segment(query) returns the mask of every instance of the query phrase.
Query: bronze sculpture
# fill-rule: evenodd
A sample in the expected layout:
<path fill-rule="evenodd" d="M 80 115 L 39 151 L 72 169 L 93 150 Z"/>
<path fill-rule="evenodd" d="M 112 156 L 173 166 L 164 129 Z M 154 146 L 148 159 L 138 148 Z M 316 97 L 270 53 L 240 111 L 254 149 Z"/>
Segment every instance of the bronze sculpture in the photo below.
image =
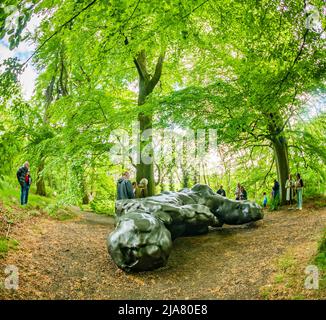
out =
<path fill-rule="evenodd" d="M 241 201 L 231 200 L 216 194 L 206 185 L 197 184 L 192 189 L 184 189 L 178 192 L 164 192 L 159 195 L 141 199 L 119 200 L 116 204 L 117 221 L 115 230 L 108 236 L 107 243 L 109 252 L 116 265 L 126 271 L 141 271 L 152 270 L 166 265 L 172 246 L 172 241 L 177 237 L 203 234 L 208 232 L 208 227 L 220 227 L 224 224 L 237 225 L 256 221 L 263 218 L 262 208 L 256 203 L 249 201 Z"/>

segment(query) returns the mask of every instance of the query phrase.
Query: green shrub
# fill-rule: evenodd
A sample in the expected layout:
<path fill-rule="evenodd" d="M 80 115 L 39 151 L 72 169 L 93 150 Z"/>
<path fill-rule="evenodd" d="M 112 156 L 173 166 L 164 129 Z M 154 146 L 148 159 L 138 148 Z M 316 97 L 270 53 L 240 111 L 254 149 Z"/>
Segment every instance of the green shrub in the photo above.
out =
<path fill-rule="evenodd" d="M 94 200 L 90 202 L 90 208 L 95 212 L 100 214 L 113 215 L 114 215 L 115 211 L 115 201 L 109 200 L 99 199 L 95 198 Z"/>

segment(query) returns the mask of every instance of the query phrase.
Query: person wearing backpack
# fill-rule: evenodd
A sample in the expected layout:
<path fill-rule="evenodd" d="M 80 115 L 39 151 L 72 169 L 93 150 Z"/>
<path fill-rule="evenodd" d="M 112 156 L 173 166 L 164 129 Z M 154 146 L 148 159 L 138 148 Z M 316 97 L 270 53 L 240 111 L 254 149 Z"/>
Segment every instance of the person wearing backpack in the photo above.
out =
<path fill-rule="evenodd" d="M 23 205 L 27 204 L 27 200 L 28 196 L 27 195 L 29 187 L 29 186 L 26 181 L 26 176 L 29 170 L 30 166 L 28 161 L 26 161 L 23 166 L 19 168 L 16 174 L 16 176 L 21 188 L 21 195 L 20 197 L 21 205 Z"/>
<path fill-rule="evenodd" d="M 135 198 L 135 196 L 133 190 L 132 184 L 129 179 L 130 177 L 130 175 L 128 171 L 127 171 L 123 173 L 122 177 L 118 180 L 117 185 L 117 200 L 126 199 L 131 199 Z"/>
<path fill-rule="evenodd" d="M 302 210 L 302 204 L 303 200 L 302 199 L 302 195 L 304 184 L 302 179 L 299 173 L 296 174 L 297 181 L 296 179 L 295 185 L 297 196 L 297 209 Z"/>

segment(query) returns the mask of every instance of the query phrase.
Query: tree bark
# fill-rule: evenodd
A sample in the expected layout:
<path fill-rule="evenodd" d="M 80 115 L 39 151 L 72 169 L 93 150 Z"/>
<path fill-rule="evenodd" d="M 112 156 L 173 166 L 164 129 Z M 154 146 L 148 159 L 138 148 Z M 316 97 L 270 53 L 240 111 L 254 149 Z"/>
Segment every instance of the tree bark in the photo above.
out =
<path fill-rule="evenodd" d="M 41 175 L 43 170 L 44 170 L 45 162 L 44 158 L 42 158 L 40 163 L 37 169 L 36 189 L 36 194 L 42 196 L 46 196 L 46 191 L 44 179 L 42 175 Z"/>
<path fill-rule="evenodd" d="M 288 150 L 288 148 L 286 141 L 286 140 L 283 135 L 282 135 L 272 140 L 274 151 L 276 162 L 276 166 L 278 179 L 280 186 L 280 200 L 281 204 L 285 204 L 286 202 L 286 193 L 285 184 L 289 174 Z"/>
<path fill-rule="evenodd" d="M 164 58 L 164 54 L 161 54 L 158 59 L 156 65 L 154 75 L 152 76 L 148 73 L 147 68 L 147 61 L 146 57 L 145 50 L 142 50 L 134 60 L 138 72 L 139 78 L 139 82 L 138 105 L 140 107 L 146 103 L 146 99 L 152 92 L 160 79 L 162 71 L 163 62 Z M 151 162 L 152 163 L 146 164 L 142 161 L 141 156 L 139 157 L 139 161 L 140 160 L 136 167 L 136 177 L 138 184 L 142 178 L 146 178 L 148 181 L 148 196 L 151 196 L 155 194 L 154 167 L 154 162 L 153 157 Z M 152 130 L 152 114 L 149 115 L 139 111 L 138 119 L 140 127 L 140 137 L 146 129 Z M 148 155 L 152 157 L 154 156 L 153 152 L 152 141 L 151 135 L 146 142 L 140 141 L 140 154 L 141 155 L 145 147 L 149 149 Z"/>
<path fill-rule="evenodd" d="M 268 126 L 270 134 L 269 137 L 272 143 L 274 151 L 276 162 L 276 167 L 277 171 L 278 181 L 280 185 L 280 204 L 286 204 L 286 195 L 285 184 L 289 174 L 288 148 L 287 142 L 284 134 L 284 130 L 285 124 L 281 115 L 278 111 L 276 112 L 270 112 L 268 115 L 268 119 L 269 123 Z"/>

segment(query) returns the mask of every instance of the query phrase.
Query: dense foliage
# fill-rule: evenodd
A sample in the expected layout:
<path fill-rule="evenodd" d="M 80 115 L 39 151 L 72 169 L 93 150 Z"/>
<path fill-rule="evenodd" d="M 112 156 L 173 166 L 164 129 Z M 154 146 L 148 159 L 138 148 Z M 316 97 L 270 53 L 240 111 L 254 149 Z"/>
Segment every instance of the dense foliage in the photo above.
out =
<path fill-rule="evenodd" d="M 123 168 L 130 168 L 138 177 L 145 176 L 156 190 L 175 189 L 198 182 L 209 183 L 214 189 L 223 184 L 231 198 L 238 180 L 247 187 L 249 198 L 260 200 L 263 191 L 269 192 L 274 178 L 278 177 L 283 190 L 288 173 L 300 172 L 304 178 L 308 195 L 325 193 L 326 134 L 325 101 L 325 8 L 322 0 L 308 1 L 291 0 L 253 1 L 167 0 L 163 1 L 137 0 L 67 0 L 63 1 L 49 0 L 4 0 L 0 8 L 0 35 L 13 50 L 23 41 L 34 41 L 37 49 L 27 61 L 7 60 L 1 68 L 0 89 L 0 174 L 14 183 L 16 169 L 26 159 L 30 161 L 36 184 L 36 192 L 41 195 L 55 195 L 61 203 L 90 204 L 93 209 L 102 212 L 112 211 L 112 202 L 115 197 L 115 182 Z M 109 136 L 115 129 L 123 129 L 130 133 L 132 122 L 138 119 L 144 128 L 174 129 L 176 133 L 183 129 L 216 129 L 218 146 L 215 156 L 219 170 L 214 171 L 194 159 L 179 161 L 176 142 L 169 158 L 165 155 L 155 157 L 153 166 L 139 166 L 129 157 L 121 163 L 115 163 L 109 155 L 113 143 Z M 25 102 L 21 94 L 17 77 L 27 63 L 32 63 L 39 73 L 33 98 Z M 34 32 L 28 32 L 28 22 L 37 17 L 44 17 Z M 147 144 L 151 149 L 161 141 L 153 139 Z"/>

